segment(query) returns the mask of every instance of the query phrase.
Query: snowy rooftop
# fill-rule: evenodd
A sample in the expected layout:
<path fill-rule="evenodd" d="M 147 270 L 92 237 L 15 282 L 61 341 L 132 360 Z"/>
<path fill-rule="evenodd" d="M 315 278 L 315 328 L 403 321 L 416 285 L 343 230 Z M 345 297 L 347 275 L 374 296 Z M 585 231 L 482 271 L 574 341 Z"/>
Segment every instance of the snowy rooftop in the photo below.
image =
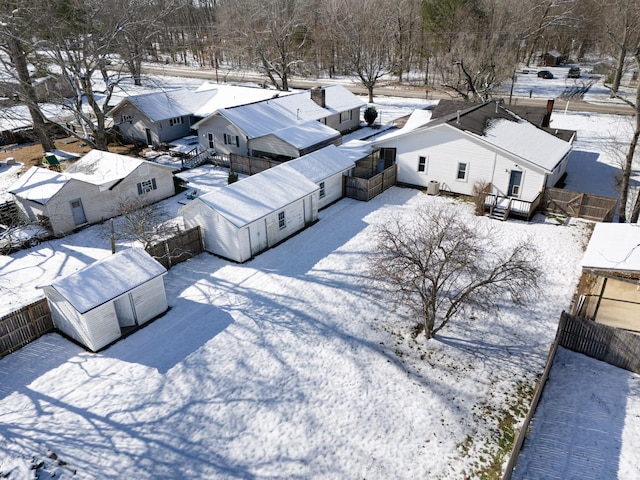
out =
<path fill-rule="evenodd" d="M 13 183 L 8 189 L 9 192 L 20 197 L 40 204 L 44 204 L 54 196 L 70 179 L 64 175 L 41 167 L 32 166 Z"/>
<path fill-rule="evenodd" d="M 611 270 L 640 272 L 640 225 L 624 223 L 596 223 L 582 262 L 582 267 L 588 269 Z"/>
<path fill-rule="evenodd" d="M 371 142 L 355 139 L 357 140 L 351 140 L 339 146 L 338 149 L 346 156 L 354 162 L 365 158 L 373 153 L 377 149 L 372 146 Z"/>
<path fill-rule="evenodd" d="M 296 124 L 271 133 L 276 137 L 290 144 L 298 149 L 302 149 L 316 145 L 324 141 L 328 141 L 336 139 L 340 137 L 340 133 L 328 126 L 316 121 L 312 121 L 302 124 Z"/>
<path fill-rule="evenodd" d="M 174 169 L 170 167 L 153 163 L 137 158 L 94 149 L 89 152 L 66 170 L 63 174 L 68 177 L 105 188 L 109 188 L 116 182 L 126 177 L 143 164 L 150 164 L 163 168 Z"/>
<path fill-rule="evenodd" d="M 341 85 L 335 85 L 323 87 L 325 93 L 325 108 L 334 114 L 365 106 L 366 104 L 363 100 L 356 96 Z"/>
<path fill-rule="evenodd" d="M 571 149 L 571 144 L 552 135 L 524 120 L 518 121 L 512 121 L 505 119 L 497 119 L 490 122 L 483 137 L 489 142 L 538 166 L 550 171 L 554 168 Z"/>
<path fill-rule="evenodd" d="M 183 88 L 175 90 L 154 92 L 130 96 L 123 100 L 108 113 L 113 116 L 114 111 L 129 103 L 135 106 L 154 122 L 176 117 L 190 115 L 207 103 L 211 98 L 215 96 L 215 92 L 205 90 L 201 91 L 193 91 Z"/>
<path fill-rule="evenodd" d="M 70 275 L 55 280 L 50 286 L 60 293 L 78 312 L 84 313 L 111 300 L 156 277 L 166 273 L 166 269 L 145 251 L 141 248 L 129 248 L 106 257 Z"/>
<path fill-rule="evenodd" d="M 318 183 L 331 176 L 337 174 L 354 167 L 354 161 L 345 155 L 339 148 L 334 145 L 333 144 L 296 159 L 288 161 L 286 165 L 297 170 L 313 182 Z"/>
<path fill-rule="evenodd" d="M 62 173 L 54 172 L 44 168 L 32 167 L 15 181 L 8 191 L 25 199 L 43 204 L 50 200 L 69 180 L 73 179 L 98 186 L 102 189 L 109 188 L 130 174 L 141 165 L 148 164 L 161 168 L 166 168 L 172 171 L 176 168 L 146 161 L 141 159 L 99 150 L 92 150 Z"/>
<path fill-rule="evenodd" d="M 330 113 L 311 100 L 308 92 L 301 92 L 254 103 L 221 110 L 218 113 L 227 119 L 251 138 L 259 137 L 291 126 L 327 117 Z M 197 123 L 194 128 L 198 127 Z"/>
<path fill-rule="evenodd" d="M 194 111 L 194 114 L 199 117 L 205 117 L 212 114 L 216 111 L 223 108 L 229 108 L 265 100 L 272 98 L 276 95 L 286 95 L 290 92 L 277 92 L 273 90 L 253 87 L 223 84 L 217 84 L 206 82 L 196 91 L 210 91 L 214 94 L 210 99 L 199 108 Z"/>
<path fill-rule="evenodd" d="M 242 227 L 316 191 L 320 188 L 296 170 L 283 164 L 257 174 L 240 180 L 227 186 L 216 189 L 200 197 L 196 201 L 200 201 L 214 209 L 237 227 Z M 189 208 L 190 203 L 184 208 Z"/>

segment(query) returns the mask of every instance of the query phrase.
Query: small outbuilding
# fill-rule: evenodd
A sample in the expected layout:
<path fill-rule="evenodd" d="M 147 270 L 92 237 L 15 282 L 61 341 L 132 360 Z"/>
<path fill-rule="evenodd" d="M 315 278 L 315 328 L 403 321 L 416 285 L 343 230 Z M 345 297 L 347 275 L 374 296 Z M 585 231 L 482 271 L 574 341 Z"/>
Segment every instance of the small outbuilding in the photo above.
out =
<path fill-rule="evenodd" d="M 635 332 L 640 332 L 640 252 L 640 225 L 625 223 L 596 223 L 582 261 L 582 274 L 579 286 L 579 295 L 574 314 L 607 325 Z"/>
<path fill-rule="evenodd" d="M 168 307 L 163 278 L 167 270 L 142 248 L 131 248 L 109 256 L 69 275 L 58 279 L 51 284 L 42 287 L 51 309 L 54 326 L 60 331 L 95 352 L 108 345 L 121 337 L 124 331 L 142 325 L 166 311 Z"/>
<path fill-rule="evenodd" d="M 305 176 L 286 164 L 282 164 L 198 197 L 181 209 L 186 228 L 201 227 L 205 250 L 225 258 L 241 263 L 274 246 L 317 220 L 320 187 Z"/>
<path fill-rule="evenodd" d="M 321 209 L 340 199 L 344 196 L 344 177 L 350 175 L 355 167 L 355 162 L 346 155 L 340 148 L 333 145 L 331 145 L 296 159 L 288 161 L 287 165 L 293 168 L 304 175 L 310 180 L 317 184 L 319 188 L 319 201 L 318 208 Z"/>

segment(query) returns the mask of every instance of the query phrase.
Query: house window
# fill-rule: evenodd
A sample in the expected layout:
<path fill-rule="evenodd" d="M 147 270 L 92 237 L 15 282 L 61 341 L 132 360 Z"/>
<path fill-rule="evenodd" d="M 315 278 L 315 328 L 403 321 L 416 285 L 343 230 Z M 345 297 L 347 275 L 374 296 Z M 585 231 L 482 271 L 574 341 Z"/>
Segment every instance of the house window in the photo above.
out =
<path fill-rule="evenodd" d="M 151 179 L 143 181 L 137 184 L 138 194 L 140 195 L 151 192 L 153 190 L 157 189 L 157 186 L 155 178 L 151 178 Z"/>
<path fill-rule="evenodd" d="M 183 123 L 183 117 L 174 117 L 176 118 L 172 118 L 169 120 L 170 126 L 172 126 Z"/>
<path fill-rule="evenodd" d="M 132 121 L 133 117 L 133 115 L 131 114 L 122 114 L 121 117 L 121 123 L 128 122 Z"/>
<path fill-rule="evenodd" d="M 208 145 L 209 149 L 213 149 L 215 148 L 214 135 L 213 133 L 208 133 L 207 135 Z"/>
<path fill-rule="evenodd" d="M 420 156 L 419 159 L 417 172 L 425 172 L 426 170 L 426 157 L 424 156 Z"/>
<path fill-rule="evenodd" d="M 467 163 L 463 163 L 461 162 L 459 163 L 458 164 L 457 175 L 457 179 L 460 180 L 466 180 L 467 176 Z"/>
<path fill-rule="evenodd" d="M 340 123 L 343 123 L 348 122 L 352 120 L 352 112 L 350 109 L 349 111 L 343 112 L 340 113 Z"/>
<path fill-rule="evenodd" d="M 239 148 L 239 137 L 236 135 L 224 134 L 224 144 L 227 145 L 234 145 Z"/>
<path fill-rule="evenodd" d="M 283 211 L 278 213 L 278 221 L 279 229 L 283 229 L 286 227 L 286 223 L 285 212 Z"/>
<path fill-rule="evenodd" d="M 319 196 L 321 198 L 325 197 L 326 192 L 325 189 L 325 182 L 320 182 L 319 187 L 320 187 Z"/>

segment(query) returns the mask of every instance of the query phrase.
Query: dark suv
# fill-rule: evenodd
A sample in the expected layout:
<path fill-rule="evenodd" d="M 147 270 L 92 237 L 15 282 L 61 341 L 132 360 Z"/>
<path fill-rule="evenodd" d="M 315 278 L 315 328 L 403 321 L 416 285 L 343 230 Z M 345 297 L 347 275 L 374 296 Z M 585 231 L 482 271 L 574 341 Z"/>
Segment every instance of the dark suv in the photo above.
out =
<path fill-rule="evenodd" d="M 553 79 L 554 77 L 552 73 L 550 71 L 546 70 L 543 70 L 538 72 L 537 76 L 544 79 Z"/>
<path fill-rule="evenodd" d="M 580 76 L 580 68 L 576 67 L 570 67 L 570 68 L 567 75 L 568 78 L 579 78 Z"/>

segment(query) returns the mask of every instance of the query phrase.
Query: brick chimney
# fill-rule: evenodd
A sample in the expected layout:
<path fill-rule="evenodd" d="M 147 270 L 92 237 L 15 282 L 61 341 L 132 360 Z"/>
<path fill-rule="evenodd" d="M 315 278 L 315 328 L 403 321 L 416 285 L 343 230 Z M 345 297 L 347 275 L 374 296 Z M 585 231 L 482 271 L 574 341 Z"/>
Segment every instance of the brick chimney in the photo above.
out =
<path fill-rule="evenodd" d="M 321 107 L 324 108 L 326 107 L 326 92 L 324 88 L 320 87 L 315 87 L 311 89 L 311 99 Z"/>

